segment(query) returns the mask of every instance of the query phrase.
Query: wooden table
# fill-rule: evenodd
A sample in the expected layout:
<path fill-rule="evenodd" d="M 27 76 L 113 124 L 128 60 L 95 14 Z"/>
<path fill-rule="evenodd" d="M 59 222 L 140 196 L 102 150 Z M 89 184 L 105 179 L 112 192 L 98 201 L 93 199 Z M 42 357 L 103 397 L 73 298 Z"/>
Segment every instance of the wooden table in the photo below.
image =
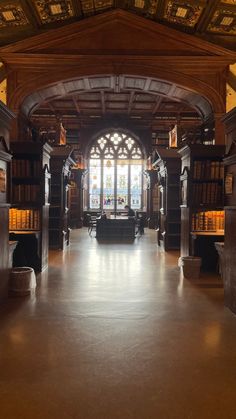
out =
<path fill-rule="evenodd" d="M 135 219 L 133 218 L 122 217 L 118 217 L 113 219 L 98 219 L 96 229 L 96 238 L 99 240 L 119 240 L 117 241 L 123 240 L 130 241 L 134 240 L 135 236 Z"/>

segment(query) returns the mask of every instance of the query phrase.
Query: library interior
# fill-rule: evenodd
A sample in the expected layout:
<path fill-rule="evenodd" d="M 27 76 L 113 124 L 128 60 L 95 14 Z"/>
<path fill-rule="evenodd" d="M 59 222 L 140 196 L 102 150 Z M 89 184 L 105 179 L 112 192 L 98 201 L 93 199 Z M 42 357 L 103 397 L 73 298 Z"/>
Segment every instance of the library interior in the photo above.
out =
<path fill-rule="evenodd" d="M 236 0 L 230 0 L 134 0 L 127 2 L 123 0 L 13 0 L 0 3 L 0 307 L 3 336 L 0 364 L 3 374 L 0 380 L 0 399 L 4 419 L 50 418 L 101 419 L 201 419 L 233 418 L 235 377 L 236 323 L 236 106 Z"/>

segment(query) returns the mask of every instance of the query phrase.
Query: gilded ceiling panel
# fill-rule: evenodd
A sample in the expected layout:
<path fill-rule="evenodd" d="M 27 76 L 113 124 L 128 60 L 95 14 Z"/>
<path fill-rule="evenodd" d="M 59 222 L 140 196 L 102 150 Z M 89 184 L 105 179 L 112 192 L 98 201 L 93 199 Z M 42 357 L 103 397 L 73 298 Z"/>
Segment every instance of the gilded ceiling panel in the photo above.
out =
<path fill-rule="evenodd" d="M 17 2 L 13 2 L 0 6 L 0 28 L 9 27 L 15 27 L 24 26 L 29 24 L 29 22 L 25 14 L 20 2 L 19 1 Z"/>
<path fill-rule="evenodd" d="M 170 0 L 166 2 L 164 14 L 164 19 L 169 20 L 167 21 L 190 27 L 194 27 L 198 21 L 201 15 L 206 4 L 206 2 L 198 1 L 188 1 L 174 0 Z"/>
<path fill-rule="evenodd" d="M 94 6 L 95 10 L 100 10 L 112 7 L 113 3 L 113 0 L 94 0 Z"/>
<path fill-rule="evenodd" d="M 232 35 L 236 34 L 236 10 L 234 11 L 230 9 L 224 8 L 223 9 L 219 9 L 215 12 L 211 21 L 209 25 L 208 26 L 208 31 L 216 33 L 228 34 Z"/>
<path fill-rule="evenodd" d="M 34 0 L 34 4 L 35 6 L 41 21 L 45 24 L 46 23 L 51 23 L 56 21 L 65 20 L 70 18 L 74 16 L 74 13 L 71 0 Z"/>
<path fill-rule="evenodd" d="M 89 14 L 93 13 L 97 11 L 105 10 L 106 9 L 110 9 L 113 5 L 113 0 L 81 0 L 81 6 L 84 14 Z"/>
<path fill-rule="evenodd" d="M 135 11 L 139 13 L 144 13 L 146 17 L 155 15 L 157 11 L 157 8 L 159 0 L 132 0 L 130 3 L 130 7 Z"/>

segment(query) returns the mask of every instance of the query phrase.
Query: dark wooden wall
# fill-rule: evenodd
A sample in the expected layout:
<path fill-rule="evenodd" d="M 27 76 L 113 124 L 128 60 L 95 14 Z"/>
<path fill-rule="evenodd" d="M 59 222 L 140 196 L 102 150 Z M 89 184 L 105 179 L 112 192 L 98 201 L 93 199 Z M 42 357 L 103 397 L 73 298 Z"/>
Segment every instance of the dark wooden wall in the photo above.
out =
<path fill-rule="evenodd" d="M 14 117 L 13 113 L 1 102 L 0 103 L 0 166 L 2 173 L 5 173 L 6 179 L 6 183 L 4 188 L 1 184 L 0 197 L 0 300 L 4 299 L 7 295 L 8 285 L 9 263 L 9 194 L 9 164 L 11 157 L 8 147 L 9 145 L 9 131 L 11 122 Z"/>

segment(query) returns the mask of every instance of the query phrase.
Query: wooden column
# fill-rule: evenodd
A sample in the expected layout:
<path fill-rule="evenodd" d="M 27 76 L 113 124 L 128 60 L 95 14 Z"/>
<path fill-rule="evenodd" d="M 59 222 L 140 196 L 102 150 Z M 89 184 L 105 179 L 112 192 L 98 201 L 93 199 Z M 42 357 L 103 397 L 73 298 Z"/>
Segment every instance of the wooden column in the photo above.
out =
<path fill-rule="evenodd" d="M 59 249 L 64 250 L 69 243 L 70 228 L 69 227 L 69 212 L 68 201 L 69 181 L 71 172 L 71 168 L 75 165 L 75 161 L 73 158 L 73 150 L 70 146 L 62 145 L 53 146 L 50 163 L 51 181 L 51 202 L 49 214 L 49 248 L 54 249 Z"/>
<path fill-rule="evenodd" d="M 154 167 L 158 168 L 159 198 L 159 210 L 157 239 L 160 246 L 166 251 L 173 249 L 180 249 L 180 181 L 181 159 L 176 149 L 166 149 L 158 147 L 155 149 L 156 155 L 156 159 L 153 163 Z"/>
<path fill-rule="evenodd" d="M 225 127 L 223 122 L 222 121 L 223 114 L 215 114 L 215 144 L 218 145 L 225 145 Z"/>
<path fill-rule="evenodd" d="M 8 289 L 9 260 L 9 192 L 8 194 L 9 188 L 8 182 L 9 176 L 9 163 L 11 159 L 11 156 L 8 149 L 9 141 L 9 132 L 12 119 L 13 120 L 14 116 L 2 102 L 0 102 L 0 122 L 1 120 L 0 129 L 0 241 L 1 245 L 0 258 L 0 300 L 6 298 Z"/>
<path fill-rule="evenodd" d="M 77 168 L 76 169 L 72 169 L 71 174 L 71 180 L 75 182 L 74 195 L 71 194 L 70 201 L 70 227 L 73 228 L 82 228 L 83 224 L 83 177 L 86 171 L 85 169 Z"/>
<path fill-rule="evenodd" d="M 145 174 L 146 174 L 148 180 L 147 197 L 147 213 L 148 227 L 152 229 L 154 229 L 156 226 L 157 219 L 157 215 L 154 210 L 153 205 L 153 191 L 154 187 L 157 182 L 157 171 L 155 170 L 145 170 Z"/>
<path fill-rule="evenodd" d="M 225 169 L 225 236 L 224 255 L 223 274 L 225 298 L 225 305 L 231 309 L 236 314 L 236 271 L 235 267 L 236 247 L 236 107 L 222 119 L 225 125 L 226 137 L 226 158 L 224 159 Z"/>

